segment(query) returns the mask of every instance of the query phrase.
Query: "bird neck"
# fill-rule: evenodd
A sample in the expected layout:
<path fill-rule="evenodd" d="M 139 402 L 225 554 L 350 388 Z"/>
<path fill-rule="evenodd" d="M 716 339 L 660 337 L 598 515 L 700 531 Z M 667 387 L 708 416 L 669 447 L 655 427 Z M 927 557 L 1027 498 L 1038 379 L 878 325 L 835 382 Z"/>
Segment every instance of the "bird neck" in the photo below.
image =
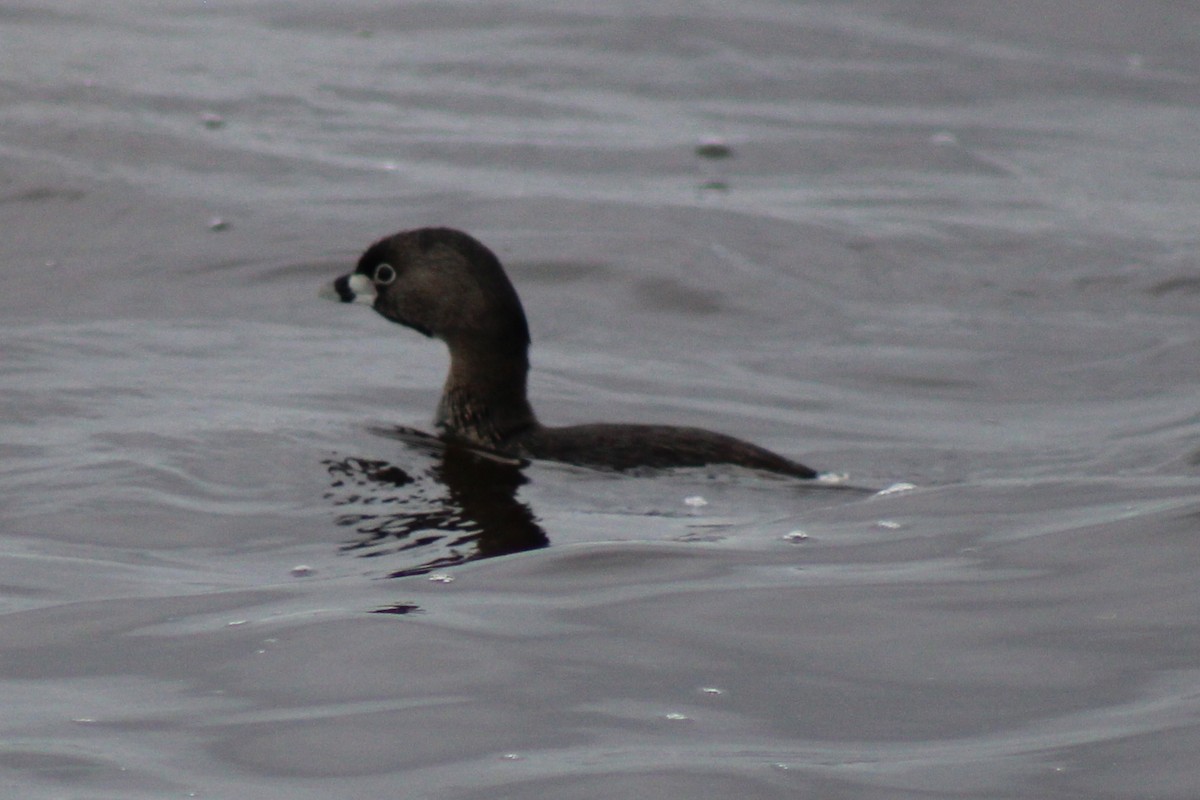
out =
<path fill-rule="evenodd" d="M 507 349 L 481 345 L 477 342 L 460 340 L 448 343 L 450 347 L 450 367 L 438 410 L 437 424 L 446 435 L 488 448 L 502 450 L 506 441 L 512 436 L 538 424 L 527 397 L 527 380 L 529 368 L 527 344 Z"/>

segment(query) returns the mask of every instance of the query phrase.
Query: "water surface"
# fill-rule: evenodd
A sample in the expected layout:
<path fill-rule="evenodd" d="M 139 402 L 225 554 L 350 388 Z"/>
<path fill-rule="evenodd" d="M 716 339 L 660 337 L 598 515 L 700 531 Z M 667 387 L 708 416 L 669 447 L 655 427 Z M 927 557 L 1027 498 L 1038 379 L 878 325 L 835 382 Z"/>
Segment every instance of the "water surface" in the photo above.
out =
<path fill-rule="evenodd" d="M 534 1 L 480 4 L 126 3 L 115 9 L 48 1 L 0 10 L 0 265 L 0 387 L 0 786 L 23 798 L 164 797 L 1194 798 L 1200 790 L 1199 412 L 1200 13 L 1180 4 L 1062 3 L 749 2 L 607 7 Z M 367 312 L 318 300 L 315 292 L 380 235 L 428 223 L 467 228 L 500 254 L 525 302 L 534 337 L 532 399 L 547 423 L 623 420 L 701 425 L 753 440 L 876 491 L 903 481 L 917 488 L 875 496 L 723 469 L 628 477 L 558 465 L 481 463 L 396 431 L 428 428 L 447 360 L 441 346 Z"/>

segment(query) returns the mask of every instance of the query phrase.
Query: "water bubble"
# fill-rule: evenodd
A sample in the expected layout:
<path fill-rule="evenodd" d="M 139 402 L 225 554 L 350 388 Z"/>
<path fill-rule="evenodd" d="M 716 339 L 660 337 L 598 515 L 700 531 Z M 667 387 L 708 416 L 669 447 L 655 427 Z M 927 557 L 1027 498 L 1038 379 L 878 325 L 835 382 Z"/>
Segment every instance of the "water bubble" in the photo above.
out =
<path fill-rule="evenodd" d="M 442 573 L 433 573 L 428 576 L 428 580 L 435 583 L 448 584 L 454 582 L 454 577 L 448 574 Z"/>
<path fill-rule="evenodd" d="M 902 524 L 893 520 L 880 520 L 875 523 L 876 527 L 889 530 L 897 530 L 901 528 Z"/>
<path fill-rule="evenodd" d="M 290 571 L 290 574 L 294 577 L 307 577 L 314 574 L 314 569 L 309 565 L 302 564 L 294 566 Z"/>
<path fill-rule="evenodd" d="M 675 712 L 670 712 L 664 715 L 665 719 L 672 721 L 681 721 L 691 719 L 686 715 L 681 713 Z"/>
<path fill-rule="evenodd" d="M 802 530 L 795 530 L 783 535 L 782 539 L 787 542 L 796 543 L 807 541 L 809 538 L 809 534 Z"/>
<path fill-rule="evenodd" d="M 683 500 L 683 503 L 688 506 L 694 508 L 700 508 L 708 505 L 708 501 L 703 497 L 698 495 L 688 497 Z"/>
<path fill-rule="evenodd" d="M 718 696 L 724 694 L 724 690 L 714 687 L 701 687 L 700 692 L 707 695 L 711 695 Z"/>

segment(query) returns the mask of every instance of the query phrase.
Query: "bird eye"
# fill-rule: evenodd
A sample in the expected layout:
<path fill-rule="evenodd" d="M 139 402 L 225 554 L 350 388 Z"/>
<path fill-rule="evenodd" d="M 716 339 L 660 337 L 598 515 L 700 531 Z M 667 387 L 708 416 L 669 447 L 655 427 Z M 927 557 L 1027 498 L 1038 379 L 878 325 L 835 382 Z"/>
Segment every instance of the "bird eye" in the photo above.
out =
<path fill-rule="evenodd" d="M 386 263 L 381 263 L 374 268 L 373 277 L 374 282 L 380 285 L 387 285 L 393 282 L 396 278 L 396 271 L 392 266 Z"/>

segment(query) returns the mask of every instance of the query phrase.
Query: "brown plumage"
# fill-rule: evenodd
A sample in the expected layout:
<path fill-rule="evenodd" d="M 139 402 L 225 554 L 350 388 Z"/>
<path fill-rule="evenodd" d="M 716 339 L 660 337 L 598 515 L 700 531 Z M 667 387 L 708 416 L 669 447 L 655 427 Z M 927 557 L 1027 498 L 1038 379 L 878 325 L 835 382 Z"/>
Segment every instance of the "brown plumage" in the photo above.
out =
<path fill-rule="evenodd" d="M 452 358 L 436 420 L 442 436 L 508 455 L 620 470 L 649 469 L 730 464 L 808 479 L 816 477 L 816 471 L 753 444 L 703 429 L 663 425 L 597 424 L 550 428 L 539 423 L 527 398 L 529 330 L 521 302 L 494 253 L 464 232 L 446 228 L 426 228 L 398 233 L 373 244 L 361 257 L 355 272 L 339 277 L 332 286 L 341 301 L 367 303 L 385 318 L 446 342 Z"/>

